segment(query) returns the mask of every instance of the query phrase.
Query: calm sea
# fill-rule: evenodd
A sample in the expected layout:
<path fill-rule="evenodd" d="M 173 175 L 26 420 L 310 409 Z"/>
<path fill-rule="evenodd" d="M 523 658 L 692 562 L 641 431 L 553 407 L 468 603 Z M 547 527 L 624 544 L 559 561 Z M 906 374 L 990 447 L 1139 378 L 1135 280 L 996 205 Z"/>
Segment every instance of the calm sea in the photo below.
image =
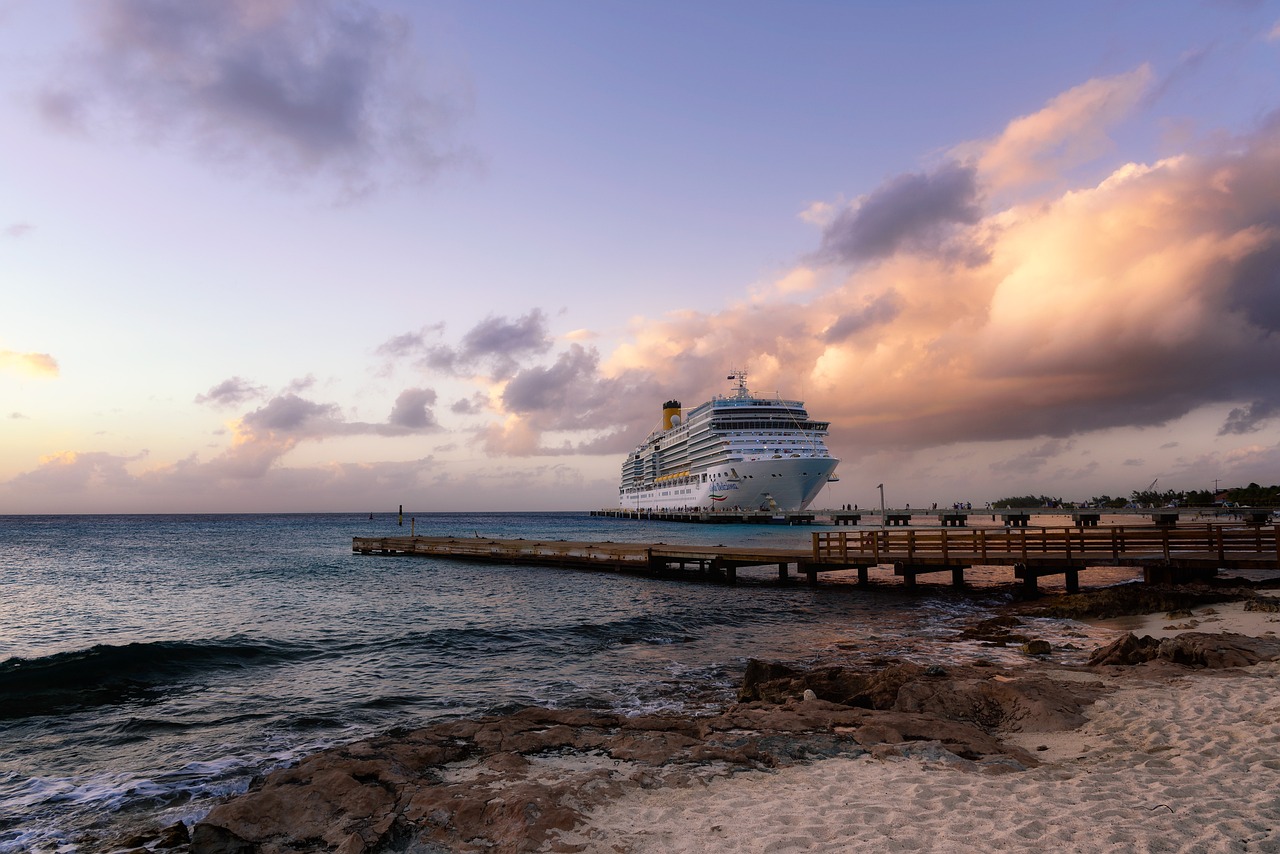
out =
<path fill-rule="evenodd" d="M 994 591 L 957 593 L 940 584 L 919 596 L 898 589 L 856 590 L 847 578 L 813 588 L 772 584 L 775 569 L 741 573 L 746 582 L 735 587 L 548 568 L 487 565 L 426 558 L 353 555 L 352 536 L 408 534 L 411 520 L 418 534 L 807 547 L 812 528 L 777 526 L 701 526 L 616 520 L 581 514 L 406 514 L 401 528 L 395 515 L 196 515 L 0 517 L 0 852 L 92 852 L 131 827 L 197 820 L 218 797 L 244 790 L 252 777 L 319 748 L 392 728 L 534 704 L 638 711 L 711 709 L 730 702 L 747 659 L 925 655 L 931 660 L 1001 654 L 956 639 L 956 626 L 985 614 L 1002 595 Z M 1045 623 L 1042 636 L 1082 628 Z"/>

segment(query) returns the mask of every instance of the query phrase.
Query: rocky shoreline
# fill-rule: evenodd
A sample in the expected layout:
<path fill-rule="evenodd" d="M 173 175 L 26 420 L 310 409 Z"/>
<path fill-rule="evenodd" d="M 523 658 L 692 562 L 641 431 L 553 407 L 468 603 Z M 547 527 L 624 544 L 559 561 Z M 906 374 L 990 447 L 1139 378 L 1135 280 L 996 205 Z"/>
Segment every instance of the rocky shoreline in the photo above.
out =
<path fill-rule="evenodd" d="M 302 851 L 333 851 L 345 854 L 467 852 L 582 851 L 587 846 L 573 839 L 593 809 L 638 790 L 692 787 L 745 772 L 780 769 L 835 757 L 864 757 L 873 761 L 917 756 L 983 775 L 1015 774 L 1038 766 L 1037 750 L 1018 745 L 1028 733 L 1066 732 L 1083 724 L 1088 706 L 1123 684 L 1125 673 L 1159 673 L 1163 669 L 1240 667 L 1280 659 L 1280 640 L 1223 633 L 1186 632 L 1161 640 L 1126 635 L 1094 653 L 1087 667 L 1066 667 L 1044 659 L 1035 639 L 1022 635 L 1019 615 L 1014 613 L 974 625 L 970 635 L 992 645 L 1020 645 L 1029 657 L 1026 666 L 998 666 L 985 661 L 948 666 L 886 661 L 858 668 L 840 665 L 799 667 L 776 662 L 751 661 L 735 704 L 718 715 L 654 715 L 630 717 L 590 710 L 526 709 L 507 715 L 444 722 L 412 731 L 395 732 L 324 751 L 254 782 L 249 791 L 212 809 L 185 840 L 178 828 L 131 840 L 135 851 L 188 850 L 194 854 L 277 854 Z M 1251 589 L 1165 592 L 1183 606 L 1259 597 Z M 1152 593 L 1138 590 L 1092 594 L 1098 609 L 1111 609 L 1117 595 L 1146 600 Z M 1058 596 L 1055 602 L 1014 609 L 1024 614 L 1079 604 Z"/>

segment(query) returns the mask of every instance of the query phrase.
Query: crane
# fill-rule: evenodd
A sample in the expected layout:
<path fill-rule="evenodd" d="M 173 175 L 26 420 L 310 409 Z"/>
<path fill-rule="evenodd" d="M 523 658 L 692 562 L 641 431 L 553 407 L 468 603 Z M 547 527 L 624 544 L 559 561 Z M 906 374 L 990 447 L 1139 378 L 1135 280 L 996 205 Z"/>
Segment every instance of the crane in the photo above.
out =
<path fill-rule="evenodd" d="M 1158 481 L 1158 477 L 1151 482 L 1151 484 L 1143 491 L 1149 493 L 1153 491 Z"/>

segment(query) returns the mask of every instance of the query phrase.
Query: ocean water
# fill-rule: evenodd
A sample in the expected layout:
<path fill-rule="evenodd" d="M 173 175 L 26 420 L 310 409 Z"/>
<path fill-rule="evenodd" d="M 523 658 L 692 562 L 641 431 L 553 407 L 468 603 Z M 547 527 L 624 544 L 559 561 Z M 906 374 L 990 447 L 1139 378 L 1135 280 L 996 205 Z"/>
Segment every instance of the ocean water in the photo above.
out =
<path fill-rule="evenodd" d="M 96 852 L 131 828 L 197 821 L 219 797 L 245 790 L 253 777 L 317 749 L 390 729 L 534 704 L 638 711 L 705 711 L 730 702 L 749 657 L 791 660 L 896 656 L 940 660 L 1002 655 L 957 638 L 957 628 L 1005 600 L 999 587 L 958 593 L 939 583 L 914 596 L 892 585 L 864 591 L 839 575 L 816 587 L 775 584 L 776 570 L 742 571 L 739 586 L 640 578 L 616 574 L 351 553 L 352 536 L 399 535 L 418 534 L 808 547 L 811 527 L 703 526 L 596 518 L 584 513 L 508 514 L 405 514 L 402 528 L 393 514 L 0 517 L 0 852 Z M 1089 630 L 1045 621 L 1042 636 Z"/>

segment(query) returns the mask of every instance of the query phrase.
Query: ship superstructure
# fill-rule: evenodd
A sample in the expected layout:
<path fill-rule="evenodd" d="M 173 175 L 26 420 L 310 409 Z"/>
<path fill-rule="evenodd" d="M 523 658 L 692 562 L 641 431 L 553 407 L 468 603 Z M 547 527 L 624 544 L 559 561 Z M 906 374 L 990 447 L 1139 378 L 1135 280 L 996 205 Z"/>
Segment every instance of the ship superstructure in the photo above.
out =
<path fill-rule="evenodd" d="M 831 456 L 824 442 L 830 423 L 810 419 L 802 401 L 755 397 L 746 386 L 746 371 L 734 370 L 727 378 L 735 383 L 732 394 L 715 398 L 686 411 L 676 399 L 664 403 L 661 425 L 628 456 L 622 467 L 619 506 L 631 509 L 725 509 L 795 511 L 806 509 L 832 477 L 839 460 Z"/>

